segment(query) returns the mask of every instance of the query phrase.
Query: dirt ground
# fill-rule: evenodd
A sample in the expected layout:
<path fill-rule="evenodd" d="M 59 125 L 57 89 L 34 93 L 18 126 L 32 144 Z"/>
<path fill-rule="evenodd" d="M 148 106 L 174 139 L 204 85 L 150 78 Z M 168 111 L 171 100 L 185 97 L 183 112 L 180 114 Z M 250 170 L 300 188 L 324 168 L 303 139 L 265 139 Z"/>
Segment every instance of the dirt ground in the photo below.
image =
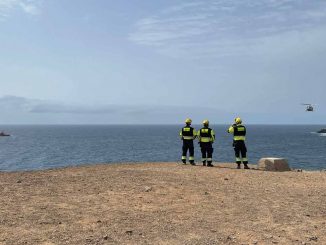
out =
<path fill-rule="evenodd" d="M 255 170 L 235 170 L 233 164 L 215 164 L 214 168 L 167 163 L 146 163 L 142 164 L 117 164 L 95 165 L 40 171 L 5 173 L 0 173 L 0 244 L 109 244 L 302 244 L 326 244 L 326 172 L 267 172 Z"/>

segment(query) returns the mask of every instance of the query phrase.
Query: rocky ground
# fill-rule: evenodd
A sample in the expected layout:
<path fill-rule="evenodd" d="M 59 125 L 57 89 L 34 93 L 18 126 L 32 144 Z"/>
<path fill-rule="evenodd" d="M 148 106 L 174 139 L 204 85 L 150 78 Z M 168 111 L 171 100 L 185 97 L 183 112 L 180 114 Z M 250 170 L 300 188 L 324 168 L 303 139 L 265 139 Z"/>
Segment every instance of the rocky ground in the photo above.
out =
<path fill-rule="evenodd" d="M 175 244 L 326 244 L 326 172 L 267 172 L 255 170 L 236 170 L 232 164 L 215 164 L 214 168 L 167 163 L 146 163 L 144 164 L 119 164 L 84 166 L 42 171 L 6 173 L 0 173 L 0 244 Z"/>

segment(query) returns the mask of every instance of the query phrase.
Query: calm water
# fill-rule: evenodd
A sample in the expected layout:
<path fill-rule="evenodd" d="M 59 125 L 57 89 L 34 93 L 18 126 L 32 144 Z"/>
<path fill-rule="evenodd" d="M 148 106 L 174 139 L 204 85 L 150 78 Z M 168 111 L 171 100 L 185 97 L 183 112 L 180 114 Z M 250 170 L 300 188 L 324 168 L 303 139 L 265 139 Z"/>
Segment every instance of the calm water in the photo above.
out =
<path fill-rule="evenodd" d="M 0 137 L 0 170 L 5 171 L 42 169 L 90 163 L 132 162 L 165 161 L 179 161 L 181 153 L 181 141 L 178 136 L 181 125 L 172 125 L 170 126 L 0 126 L 2 130 L 11 134 L 11 137 Z M 316 125 L 294 126 L 278 126 L 248 125 L 248 131 L 247 142 L 249 162 L 256 163 L 260 157 L 270 156 L 287 158 L 292 168 L 315 169 L 326 169 L 326 138 L 312 133 L 323 127 Z M 226 133 L 227 125 L 216 125 L 212 126 L 216 133 L 216 142 L 214 146 L 214 160 L 219 161 L 234 162 L 234 156 L 232 145 L 232 137 Z M 199 146 L 195 143 L 196 149 L 195 156 L 198 162 L 200 158 Z"/>

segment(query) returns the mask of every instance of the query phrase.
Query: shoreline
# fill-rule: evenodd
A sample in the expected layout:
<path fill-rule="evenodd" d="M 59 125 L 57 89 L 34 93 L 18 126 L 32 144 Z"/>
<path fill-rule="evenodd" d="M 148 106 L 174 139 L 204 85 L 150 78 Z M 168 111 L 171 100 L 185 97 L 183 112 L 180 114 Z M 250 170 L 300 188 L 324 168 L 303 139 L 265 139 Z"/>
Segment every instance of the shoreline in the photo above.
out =
<path fill-rule="evenodd" d="M 233 165 L 225 163 L 213 168 L 172 163 L 119 163 L 78 166 L 23 172 L 0 172 L 0 244 L 166 244 L 326 244 L 326 171 L 283 172 L 272 172 L 229 168 Z"/>
<path fill-rule="evenodd" d="M 73 168 L 85 167 L 108 166 L 123 165 L 127 165 L 134 166 L 132 165 L 154 164 L 174 164 L 183 165 L 182 162 L 165 162 L 159 161 L 155 162 L 151 161 L 153 162 L 118 162 L 96 163 L 86 163 L 73 165 L 53 167 L 49 168 L 36 169 L 18 170 L 1 170 L 0 168 L 0 174 L 3 173 L 14 173 L 35 172 L 52 171 L 57 170 Z M 228 162 L 213 162 L 213 164 L 215 168 L 219 168 L 236 169 L 236 163 Z M 291 170 L 286 172 L 326 172 L 326 169 L 311 169 L 295 168 L 291 168 L 291 165 L 290 168 Z M 250 170 L 263 171 L 265 170 L 262 170 L 258 169 L 258 165 L 257 164 L 249 163 Z M 196 166 L 192 166 L 188 163 L 184 166 L 198 167 L 202 167 L 202 166 L 201 162 L 196 162 Z M 268 172 L 279 172 L 277 171 L 265 171 Z M 243 170 L 243 165 L 241 165 L 241 166 Z"/>

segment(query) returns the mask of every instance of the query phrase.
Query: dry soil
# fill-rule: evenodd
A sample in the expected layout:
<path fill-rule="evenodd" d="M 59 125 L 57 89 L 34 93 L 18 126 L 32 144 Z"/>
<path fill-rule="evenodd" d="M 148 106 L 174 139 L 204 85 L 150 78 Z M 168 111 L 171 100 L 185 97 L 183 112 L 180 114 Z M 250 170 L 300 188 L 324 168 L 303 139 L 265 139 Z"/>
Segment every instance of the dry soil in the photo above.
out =
<path fill-rule="evenodd" d="M 0 173 L 0 244 L 119 244 L 326 244 L 326 172 L 321 171 L 311 172 L 267 172 L 255 170 L 235 170 L 233 164 L 215 164 L 214 168 L 167 163 L 145 163 L 141 164 L 119 164 L 93 165 L 41 171 Z"/>

